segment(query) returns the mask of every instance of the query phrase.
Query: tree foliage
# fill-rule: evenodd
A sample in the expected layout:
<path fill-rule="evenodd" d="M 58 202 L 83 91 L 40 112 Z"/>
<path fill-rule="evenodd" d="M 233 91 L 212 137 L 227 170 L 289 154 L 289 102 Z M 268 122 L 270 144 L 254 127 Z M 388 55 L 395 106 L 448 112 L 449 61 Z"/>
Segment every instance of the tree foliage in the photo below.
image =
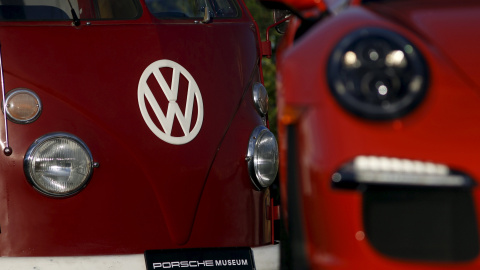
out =
<path fill-rule="evenodd" d="M 262 63 L 264 78 L 264 84 L 268 92 L 269 96 L 269 114 L 270 128 L 276 135 L 276 122 L 277 118 L 276 97 L 276 88 L 275 83 L 276 71 L 274 57 L 270 58 L 271 59 L 266 58 L 262 59 Z M 266 40 L 266 31 L 268 27 L 273 24 L 273 15 L 272 11 L 265 8 L 256 0 L 244 0 L 246 4 L 253 16 L 259 27 L 262 40 Z M 272 48 L 274 48 L 277 41 L 281 36 L 277 34 L 275 30 L 271 30 L 270 35 L 270 39 L 272 43 Z"/>

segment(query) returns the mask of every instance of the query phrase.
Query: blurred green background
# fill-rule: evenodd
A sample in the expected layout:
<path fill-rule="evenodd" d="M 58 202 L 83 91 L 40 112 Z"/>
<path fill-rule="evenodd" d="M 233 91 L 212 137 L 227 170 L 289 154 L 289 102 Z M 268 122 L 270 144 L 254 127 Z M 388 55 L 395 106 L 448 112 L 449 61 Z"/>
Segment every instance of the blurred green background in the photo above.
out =
<path fill-rule="evenodd" d="M 269 114 L 270 128 L 273 133 L 277 136 L 276 124 L 277 120 L 277 116 L 275 79 L 276 70 L 275 65 L 275 46 L 281 37 L 273 28 L 270 32 L 270 39 L 272 42 L 273 55 L 272 58 L 268 59 L 264 57 L 262 60 L 263 71 L 264 77 L 264 84 L 269 94 Z M 259 27 L 262 40 L 263 42 L 266 38 L 266 31 L 268 27 L 274 23 L 273 16 L 273 11 L 265 8 L 256 0 L 244 0 Z"/>

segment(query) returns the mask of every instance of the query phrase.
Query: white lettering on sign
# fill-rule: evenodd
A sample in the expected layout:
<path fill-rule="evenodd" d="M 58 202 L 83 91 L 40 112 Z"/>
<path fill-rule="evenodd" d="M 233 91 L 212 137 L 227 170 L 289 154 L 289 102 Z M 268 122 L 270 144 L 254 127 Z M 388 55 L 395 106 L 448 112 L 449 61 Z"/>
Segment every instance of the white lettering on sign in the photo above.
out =
<path fill-rule="evenodd" d="M 203 100 L 198 86 L 191 74 L 183 67 L 177 63 L 170 60 L 160 60 L 151 64 L 146 68 L 141 76 L 138 87 L 138 101 L 141 113 L 147 125 L 154 134 L 159 138 L 168 143 L 178 145 L 185 144 L 193 140 L 198 134 L 202 126 L 204 113 L 203 108 Z M 162 109 L 156 99 L 146 81 L 153 75 L 161 88 L 163 93 L 169 102 L 168 107 Z M 188 89 L 186 103 L 184 106 L 184 115 L 177 102 L 180 80 L 183 76 L 188 81 Z M 175 118 L 179 122 L 184 135 L 182 136 L 172 136 L 171 132 Z M 172 68 L 172 80 L 170 86 L 167 82 L 160 69 L 164 68 Z M 152 119 L 147 109 L 146 102 L 147 101 L 161 126 L 162 130 L 158 127 Z M 197 114 L 196 119 L 192 119 L 193 115 L 194 102 L 196 102 L 197 108 Z M 192 121 L 196 121 L 192 129 L 191 127 Z"/>
<path fill-rule="evenodd" d="M 202 261 L 183 261 L 167 262 L 163 262 L 153 263 L 153 269 L 163 269 L 182 268 L 188 268 L 209 267 L 213 267 L 214 265 L 214 261 L 212 260 L 206 260 Z"/>
<path fill-rule="evenodd" d="M 217 267 L 240 266 L 248 266 L 248 259 L 227 259 L 225 260 L 215 260 L 193 261 L 183 261 L 165 262 L 161 262 L 153 263 L 153 269 L 163 269 L 184 268 L 188 268 L 209 267 L 213 267 L 213 266 Z"/>
<path fill-rule="evenodd" d="M 235 265 L 242 266 L 248 266 L 248 260 L 246 259 L 242 259 L 238 260 L 215 260 L 215 265 L 218 266 L 237 266 Z"/>

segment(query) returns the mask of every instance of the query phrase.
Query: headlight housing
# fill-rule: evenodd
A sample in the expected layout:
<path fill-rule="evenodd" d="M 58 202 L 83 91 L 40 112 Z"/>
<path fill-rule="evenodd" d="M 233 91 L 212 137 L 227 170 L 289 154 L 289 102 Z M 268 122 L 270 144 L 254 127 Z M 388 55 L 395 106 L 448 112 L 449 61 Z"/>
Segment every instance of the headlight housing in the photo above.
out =
<path fill-rule="evenodd" d="M 38 139 L 31 145 L 26 154 L 24 160 L 24 172 L 29 182 L 39 191 L 44 194 L 55 197 L 64 197 L 72 195 L 78 192 L 86 186 L 93 172 L 93 158 L 87 146 L 78 138 L 70 134 L 64 133 L 56 133 L 46 135 Z"/>
<path fill-rule="evenodd" d="M 268 130 L 265 126 L 257 126 L 252 133 L 250 137 L 246 159 L 248 163 L 248 168 L 251 180 L 257 190 L 260 190 L 268 187 L 273 183 L 277 175 L 279 162 L 278 145 L 274 134 Z"/>
<path fill-rule="evenodd" d="M 343 38 L 334 50 L 330 58 L 328 66 L 328 79 L 331 91 L 340 104 L 346 109 L 359 116 L 371 119 L 384 120 L 393 119 L 403 116 L 415 108 L 422 100 L 427 92 L 428 74 L 425 62 L 420 54 L 413 44 L 398 34 L 384 29 L 374 28 L 365 28 L 354 32 Z"/>

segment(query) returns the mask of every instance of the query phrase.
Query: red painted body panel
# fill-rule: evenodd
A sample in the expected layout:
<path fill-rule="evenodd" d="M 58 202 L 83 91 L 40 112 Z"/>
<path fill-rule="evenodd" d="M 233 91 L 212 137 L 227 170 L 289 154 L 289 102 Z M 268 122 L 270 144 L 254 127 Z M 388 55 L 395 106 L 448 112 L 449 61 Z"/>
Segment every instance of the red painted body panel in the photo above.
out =
<path fill-rule="evenodd" d="M 318 22 L 304 36 L 294 41 L 292 32 L 286 34 L 279 56 L 277 81 L 278 89 L 280 150 L 282 159 L 280 172 L 284 210 L 288 200 L 286 196 L 287 174 L 292 164 L 287 164 L 287 125 L 294 123 L 297 133 L 300 188 L 300 200 L 303 206 L 304 235 L 308 263 L 314 269 L 479 269 L 480 258 L 458 263 L 445 263 L 396 259 L 383 255 L 374 248 L 364 233 L 362 195 L 361 191 L 332 189 L 332 175 L 344 164 L 361 155 L 383 156 L 437 162 L 468 174 L 477 182 L 480 177 L 478 162 L 480 127 L 476 124 L 480 119 L 478 108 L 480 101 L 480 69 L 477 64 L 480 58 L 478 48 L 479 40 L 474 33 L 475 26 L 480 23 L 478 13 L 480 6 L 474 1 L 381 1 L 360 6 L 351 6 Z M 387 121 L 372 121 L 351 114 L 340 105 L 330 92 L 327 77 L 327 65 L 330 54 L 339 41 L 349 33 L 364 27 L 379 27 L 399 33 L 413 43 L 424 57 L 430 70 L 430 83 L 427 95 L 419 107 L 404 117 Z M 480 191 L 475 186 L 473 193 L 477 223 L 480 215 Z M 295 31 L 299 25 L 290 25 L 289 31 Z M 292 118 L 296 113 L 300 114 L 299 118 Z"/>
<path fill-rule="evenodd" d="M 269 191 L 255 191 L 250 181 L 245 160 L 250 132 L 263 121 L 255 111 L 251 95 L 251 84 L 262 81 L 257 26 L 240 0 L 241 18 L 219 20 L 209 24 L 197 24 L 190 20 L 159 20 L 150 15 L 145 5 L 140 19 L 124 21 L 93 21 L 76 28 L 68 22 L 0 22 L 1 39 L 6 91 L 20 87 L 32 89 L 41 97 L 44 109 L 39 119 L 32 124 L 24 125 L 9 123 L 10 144 L 13 149 L 13 156 L 0 156 L 2 171 L 0 182 L 0 256 L 63 256 L 142 253 L 146 250 L 195 247 L 256 246 L 270 243 L 270 227 L 265 214 Z M 137 89 L 142 73 L 148 65 L 160 59 L 169 59 L 183 66 L 195 79 L 202 94 L 204 110 L 203 125 L 197 137 L 187 145 L 173 145 L 162 141 L 150 131 L 141 115 L 137 98 Z M 28 148 L 39 136 L 56 131 L 68 132 L 81 138 L 90 148 L 95 162 L 99 162 L 87 187 L 75 196 L 63 199 L 50 198 L 34 190 L 25 179 L 22 162 Z M 180 124 L 175 122 L 172 134 L 181 134 Z M 179 97 L 179 103 L 185 102 L 186 97 Z"/>
<path fill-rule="evenodd" d="M 324 1 L 298 0 L 270 0 L 264 2 L 271 3 L 276 3 L 274 2 L 282 3 L 288 7 L 298 11 L 315 8 L 317 8 L 321 10 L 325 10 L 326 7 Z"/>

